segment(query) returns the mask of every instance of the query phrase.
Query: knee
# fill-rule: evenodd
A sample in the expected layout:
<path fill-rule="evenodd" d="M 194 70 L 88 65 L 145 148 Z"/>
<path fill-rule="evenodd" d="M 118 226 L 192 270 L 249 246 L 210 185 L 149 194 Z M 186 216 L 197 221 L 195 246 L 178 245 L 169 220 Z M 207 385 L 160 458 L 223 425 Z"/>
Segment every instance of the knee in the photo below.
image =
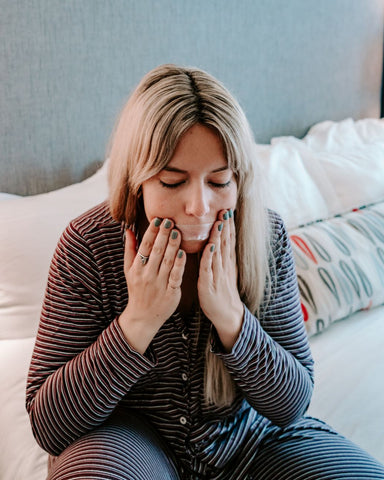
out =
<path fill-rule="evenodd" d="M 136 426 L 132 428 L 126 425 L 105 425 L 81 437 L 54 459 L 49 470 L 48 480 L 113 479 L 119 480 L 123 478 L 129 480 L 138 480 L 155 478 L 159 480 L 178 480 L 179 478 L 174 464 L 157 438 L 147 431 L 142 432 Z"/>

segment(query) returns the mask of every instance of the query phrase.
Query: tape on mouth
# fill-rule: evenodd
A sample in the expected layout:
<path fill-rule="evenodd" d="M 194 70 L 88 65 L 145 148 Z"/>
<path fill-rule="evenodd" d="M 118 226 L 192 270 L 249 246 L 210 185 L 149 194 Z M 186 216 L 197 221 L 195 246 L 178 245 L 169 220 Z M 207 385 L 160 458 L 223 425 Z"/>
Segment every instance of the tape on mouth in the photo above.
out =
<path fill-rule="evenodd" d="M 207 224 L 191 225 L 186 224 L 182 225 L 177 224 L 176 226 L 180 231 L 182 235 L 182 239 L 186 241 L 190 240 L 194 240 L 199 241 L 205 240 L 208 238 L 213 225 L 213 223 L 205 223 Z"/>

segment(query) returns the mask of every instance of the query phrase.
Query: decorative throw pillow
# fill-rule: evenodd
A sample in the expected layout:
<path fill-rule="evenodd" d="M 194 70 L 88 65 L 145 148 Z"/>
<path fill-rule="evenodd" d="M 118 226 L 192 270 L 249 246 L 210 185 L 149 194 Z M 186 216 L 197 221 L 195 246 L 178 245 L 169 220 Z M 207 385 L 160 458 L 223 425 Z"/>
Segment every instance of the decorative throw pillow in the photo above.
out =
<path fill-rule="evenodd" d="M 343 318 L 359 310 L 370 308 L 384 303 L 384 202 L 354 210 L 349 213 L 301 227 L 290 232 L 290 236 L 295 260 L 304 318 L 309 336 L 322 331 L 333 322 Z"/>

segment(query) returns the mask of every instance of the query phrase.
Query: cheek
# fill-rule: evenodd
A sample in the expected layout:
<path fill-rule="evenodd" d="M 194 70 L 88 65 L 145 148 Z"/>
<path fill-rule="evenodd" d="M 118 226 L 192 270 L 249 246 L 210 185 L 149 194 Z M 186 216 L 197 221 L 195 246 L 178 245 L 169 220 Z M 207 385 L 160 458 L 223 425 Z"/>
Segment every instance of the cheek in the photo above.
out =
<path fill-rule="evenodd" d="M 237 188 L 238 187 L 234 186 L 226 193 L 224 200 L 223 198 L 223 204 L 222 208 L 231 208 L 235 210 L 237 203 Z"/>
<path fill-rule="evenodd" d="M 163 192 L 158 188 L 149 188 L 150 186 L 146 187 L 148 188 L 143 188 L 143 197 L 144 211 L 149 222 L 156 217 L 163 218 L 172 218 L 173 214 L 173 208 L 172 206 L 174 202 L 170 201 L 169 196 L 167 192 Z"/>

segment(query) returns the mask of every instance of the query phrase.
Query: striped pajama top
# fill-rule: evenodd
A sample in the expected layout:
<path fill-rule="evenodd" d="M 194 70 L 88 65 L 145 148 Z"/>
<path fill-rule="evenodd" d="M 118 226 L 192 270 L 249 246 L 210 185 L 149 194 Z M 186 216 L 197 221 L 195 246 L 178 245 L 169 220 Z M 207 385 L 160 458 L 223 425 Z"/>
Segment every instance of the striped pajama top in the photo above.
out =
<path fill-rule="evenodd" d="M 288 235 L 279 216 L 271 212 L 272 232 L 272 249 L 275 260 L 273 287 L 269 301 L 263 303 L 258 319 L 246 308 L 241 332 L 231 352 L 224 353 L 216 342 L 211 350 L 222 358 L 237 387 L 237 393 L 232 406 L 220 407 L 205 404 L 203 392 L 205 348 L 212 323 L 201 314 L 184 318 L 176 311 L 159 330 L 144 355 L 133 350 L 125 339 L 116 319 L 129 301 L 123 268 L 124 264 L 123 226 L 111 218 L 106 201 L 71 222 L 60 239 L 52 260 L 37 337 L 28 377 L 26 404 L 35 437 L 40 446 L 52 455 L 57 455 L 78 438 L 105 421 L 116 408 L 136 409 L 148 419 L 170 446 L 180 465 L 188 471 L 202 474 L 222 470 L 232 461 L 233 479 L 250 459 L 270 425 L 285 426 L 301 417 L 308 407 L 313 387 L 313 363 L 302 318 L 295 271 Z"/>

